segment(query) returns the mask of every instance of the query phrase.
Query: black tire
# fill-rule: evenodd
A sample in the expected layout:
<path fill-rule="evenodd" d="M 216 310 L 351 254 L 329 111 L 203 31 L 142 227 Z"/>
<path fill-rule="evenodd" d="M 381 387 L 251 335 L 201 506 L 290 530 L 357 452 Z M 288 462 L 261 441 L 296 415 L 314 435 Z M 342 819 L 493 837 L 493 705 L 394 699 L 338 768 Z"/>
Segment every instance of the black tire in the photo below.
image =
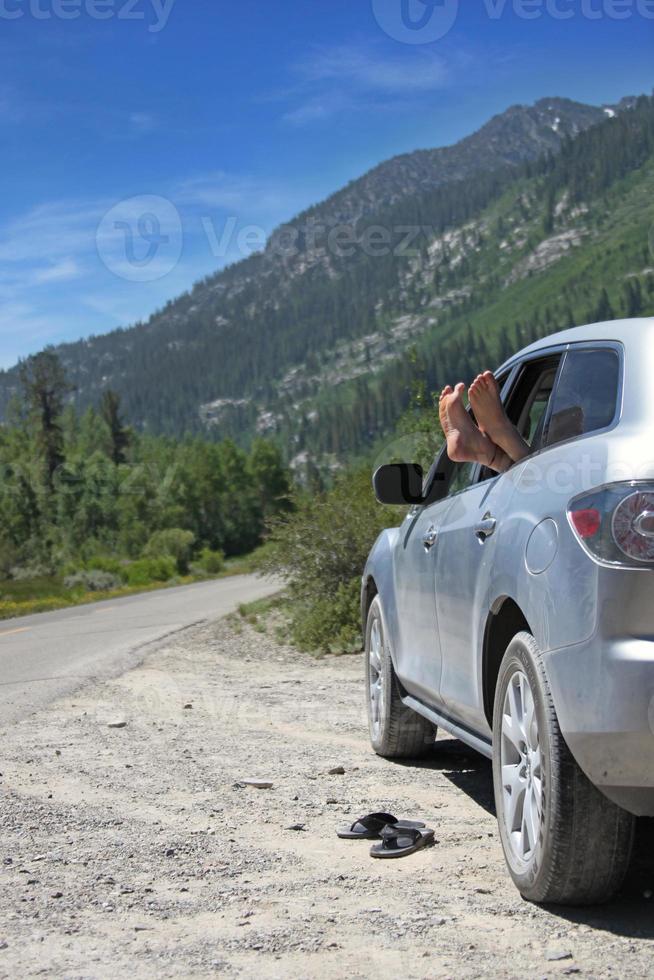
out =
<path fill-rule="evenodd" d="M 377 595 L 371 605 L 367 619 L 365 639 L 365 673 L 367 706 L 370 737 L 373 749 L 379 755 L 386 758 L 415 758 L 423 756 L 433 750 L 437 729 L 433 724 L 404 705 L 401 699 L 399 686 L 393 665 L 387 640 L 381 600 Z M 376 674 L 371 662 L 371 647 L 375 631 L 378 630 L 381 689 L 377 717 L 371 693 L 371 684 Z"/>
<path fill-rule="evenodd" d="M 561 733 L 540 651 L 532 634 L 521 632 L 509 645 L 500 668 L 494 707 L 494 747 L 493 770 L 496 807 L 503 850 L 512 879 L 524 898 L 532 902 L 568 905 L 594 905 L 610 900 L 619 889 L 627 871 L 633 847 L 635 818 L 608 800 L 587 778 L 574 759 Z M 508 798 L 503 784 L 512 782 L 510 771 L 505 778 L 502 772 L 502 746 L 505 762 L 511 758 L 513 738 L 502 734 L 509 684 L 519 690 L 522 675 L 527 678 L 532 693 L 537 732 L 530 728 L 530 741 L 538 740 L 540 759 L 541 811 L 534 820 L 539 828 L 531 859 L 522 862 L 515 833 L 511 834 L 504 802 Z M 533 759 L 524 770 L 533 782 L 534 764 Z M 525 742 L 525 755 L 530 750 Z"/>

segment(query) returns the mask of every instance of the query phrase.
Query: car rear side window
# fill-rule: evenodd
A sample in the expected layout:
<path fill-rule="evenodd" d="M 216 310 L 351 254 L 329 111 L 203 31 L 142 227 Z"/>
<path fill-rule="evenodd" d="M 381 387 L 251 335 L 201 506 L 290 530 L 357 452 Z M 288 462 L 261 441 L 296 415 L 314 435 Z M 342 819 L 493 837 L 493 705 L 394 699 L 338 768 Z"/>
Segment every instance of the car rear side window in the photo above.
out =
<path fill-rule="evenodd" d="M 523 367 L 506 405 L 507 414 L 534 452 L 541 447 L 544 424 L 562 355 L 558 353 L 553 355 L 528 361 Z"/>
<path fill-rule="evenodd" d="M 566 355 L 555 390 L 543 445 L 549 446 L 599 430 L 604 429 L 611 425 L 616 415 L 620 383 L 621 362 L 617 352 L 611 348 L 596 349 L 571 349 Z"/>

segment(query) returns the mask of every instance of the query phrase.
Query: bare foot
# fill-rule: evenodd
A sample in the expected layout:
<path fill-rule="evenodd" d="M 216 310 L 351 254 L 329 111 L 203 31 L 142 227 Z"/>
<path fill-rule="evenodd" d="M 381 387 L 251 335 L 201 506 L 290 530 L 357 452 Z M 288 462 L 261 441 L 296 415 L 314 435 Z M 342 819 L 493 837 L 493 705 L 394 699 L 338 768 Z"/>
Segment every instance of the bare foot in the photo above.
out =
<path fill-rule="evenodd" d="M 513 461 L 517 461 L 529 454 L 530 448 L 506 414 L 501 401 L 499 387 L 495 378 L 489 370 L 475 378 L 469 392 L 470 402 L 480 430 L 509 455 Z"/>
<path fill-rule="evenodd" d="M 499 388 L 493 374 L 489 371 L 478 375 L 470 386 L 469 395 L 471 405 L 480 429 L 497 443 L 497 436 L 503 434 L 509 422 L 501 402 Z"/>
<path fill-rule="evenodd" d="M 490 467 L 497 452 L 497 446 L 473 422 L 465 408 L 463 400 L 466 385 L 459 383 L 454 390 L 449 386 L 443 389 L 439 402 L 439 416 L 446 439 L 448 456 L 453 462 L 479 462 Z"/>

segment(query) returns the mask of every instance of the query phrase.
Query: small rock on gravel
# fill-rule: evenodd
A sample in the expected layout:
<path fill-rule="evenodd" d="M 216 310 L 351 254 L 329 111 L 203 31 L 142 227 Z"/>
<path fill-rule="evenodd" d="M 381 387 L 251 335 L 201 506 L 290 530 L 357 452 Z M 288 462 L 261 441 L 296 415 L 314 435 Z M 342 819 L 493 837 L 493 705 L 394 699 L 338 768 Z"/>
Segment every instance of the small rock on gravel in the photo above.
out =
<path fill-rule="evenodd" d="M 127 727 L 127 721 L 123 720 L 115 720 L 107 724 L 107 727 L 111 729 L 121 729 Z"/>
<path fill-rule="evenodd" d="M 549 962 L 557 962 L 572 959 L 573 955 L 569 950 L 552 949 L 547 951 L 546 956 L 546 960 Z"/>
<path fill-rule="evenodd" d="M 345 770 L 343 766 L 338 766 L 333 768 L 328 771 L 328 775 L 345 775 Z"/>

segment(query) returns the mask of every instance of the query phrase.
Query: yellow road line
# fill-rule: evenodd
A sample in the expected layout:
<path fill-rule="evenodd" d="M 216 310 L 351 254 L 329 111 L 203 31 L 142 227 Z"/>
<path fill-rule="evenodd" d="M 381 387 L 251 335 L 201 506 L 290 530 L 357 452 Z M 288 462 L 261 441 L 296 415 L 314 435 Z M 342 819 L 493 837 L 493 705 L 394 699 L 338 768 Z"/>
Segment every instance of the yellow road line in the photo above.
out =
<path fill-rule="evenodd" d="M 26 627 L 18 628 L 11 630 L 0 632 L 0 637 L 12 635 L 29 631 L 30 628 Z"/>

